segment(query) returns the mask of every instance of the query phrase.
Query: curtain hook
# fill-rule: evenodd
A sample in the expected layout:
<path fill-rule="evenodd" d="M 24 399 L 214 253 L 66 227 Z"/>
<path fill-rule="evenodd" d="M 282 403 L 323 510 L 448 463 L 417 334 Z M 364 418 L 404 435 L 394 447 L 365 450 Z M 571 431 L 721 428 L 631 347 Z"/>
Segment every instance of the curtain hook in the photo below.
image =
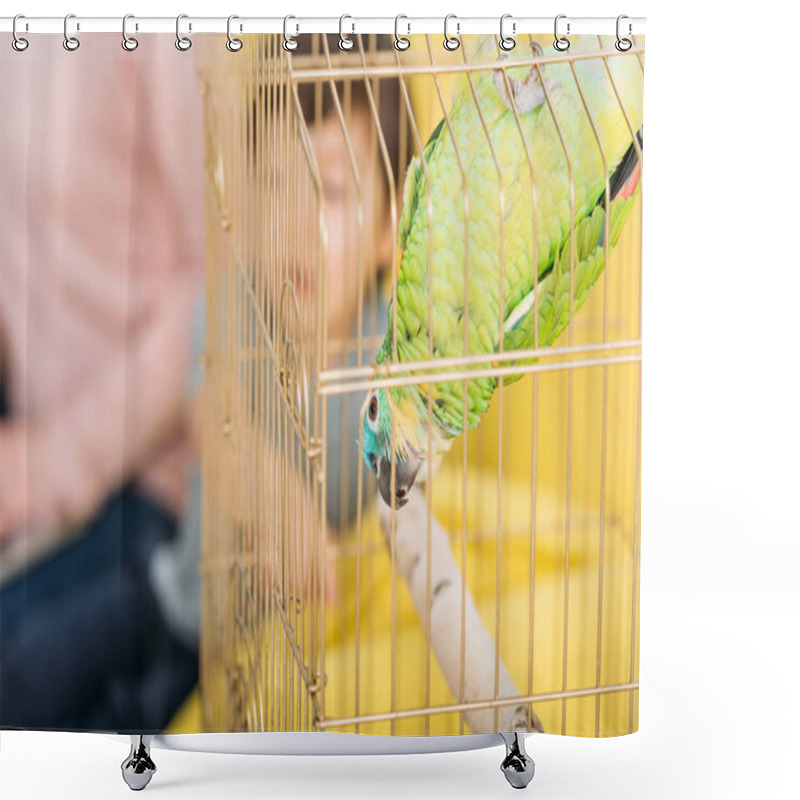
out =
<path fill-rule="evenodd" d="M 558 28 L 559 20 L 568 18 L 565 14 L 560 14 L 555 17 L 554 28 L 554 37 L 555 35 L 554 45 L 555 49 L 560 52 L 564 52 L 568 50 L 570 46 L 570 43 L 568 39 L 559 35 Z M 566 34 L 569 35 L 570 31 L 570 23 L 567 21 L 566 30 Z"/>
<path fill-rule="evenodd" d="M 622 38 L 620 35 L 620 24 L 623 19 L 628 20 L 630 19 L 627 15 L 621 15 L 617 17 L 616 26 L 616 41 L 615 46 L 618 51 L 623 52 L 627 52 L 632 46 L 632 41 L 628 38 Z M 628 25 L 628 34 L 632 34 L 632 26 L 629 20 Z"/>
<path fill-rule="evenodd" d="M 68 23 L 70 19 L 76 18 L 76 14 L 67 14 L 64 19 L 64 36 L 63 47 L 70 52 L 77 50 L 80 45 L 80 41 L 75 37 L 68 34 Z M 79 24 L 76 23 L 76 30 L 79 30 Z"/>
<path fill-rule="evenodd" d="M 460 25 L 455 14 L 447 14 L 444 20 L 444 38 L 443 47 L 449 51 L 454 51 L 458 49 L 460 45 L 460 41 L 457 37 L 460 33 Z M 456 37 L 451 37 L 448 32 L 448 24 L 450 19 L 456 19 Z"/>
<path fill-rule="evenodd" d="M 25 15 L 19 14 L 14 16 L 12 26 L 12 46 L 15 51 L 22 52 L 28 48 L 29 44 L 28 40 L 19 36 L 17 32 L 17 24 L 19 19 L 25 19 Z"/>
<path fill-rule="evenodd" d="M 175 45 L 177 49 L 184 52 L 190 49 L 192 45 L 192 41 L 187 37 L 181 35 L 180 28 L 180 23 L 182 19 L 188 18 L 188 14 L 179 14 L 176 19 L 176 40 Z M 189 26 L 189 31 L 191 31 L 191 23 Z"/>
<path fill-rule="evenodd" d="M 395 38 L 394 45 L 396 50 L 403 51 L 409 49 L 411 43 L 409 39 L 399 35 L 399 21 L 402 19 L 407 19 L 407 15 L 400 15 L 396 16 L 394 30 Z M 410 33 L 410 26 L 407 22 L 408 33 Z"/>
<path fill-rule="evenodd" d="M 284 19 L 283 28 L 283 38 L 284 36 L 283 46 L 284 50 L 291 52 L 297 49 L 298 45 L 296 38 L 292 37 L 288 34 L 288 24 L 289 20 L 294 20 L 297 18 L 291 15 L 287 15 Z"/>
<path fill-rule="evenodd" d="M 122 40 L 121 45 L 124 50 L 131 52 L 137 49 L 139 43 L 136 38 L 128 36 L 127 31 L 127 21 L 130 19 L 134 19 L 134 15 L 130 14 L 126 14 L 123 18 L 122 25 Z"/>
<path fill-rule="evenodd" d="M 344 36 L 343 29 L 344 19 L 352 19 L 351 15 L 345 14 L 340 17 L 339 24 L 339 36 L 340 36 L 338 45 L 341 50 L 346 51 L 353 49 L 355 43 L 351 38 Z M 353 34 L 355 31 L 355 24 L 351 22 L 352 32 Z"/>
<path fill-rule="evenodd" d="M 243 43 L 241 39 L 232 36 L 231 31 L 231 24 L 232 20 L 239 19 L 238 15 L 232 15 L 228 17 L 227 24 L 227 37 L 226 48 L 231 52 L 239 52 L 243 47 Z"/>
<path fill-rule="evenodd" d="M 500 19 L 500 31 L 499 46 L 502 50 L 507 51 L 513 50 L 516 44 L 515 39 L 513 38 L 516 33 L 516 24 L 512 20 L 512 35 L 507 38 L 504 34 L 504 24 L 506 19 L 512 19 L 512 14 L 503 14 Z"/>

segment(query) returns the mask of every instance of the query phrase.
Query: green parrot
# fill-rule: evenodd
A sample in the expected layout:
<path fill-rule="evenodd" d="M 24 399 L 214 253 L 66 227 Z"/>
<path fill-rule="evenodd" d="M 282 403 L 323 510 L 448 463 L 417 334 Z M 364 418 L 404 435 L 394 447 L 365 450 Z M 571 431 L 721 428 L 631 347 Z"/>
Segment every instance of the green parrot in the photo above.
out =
<path fill-rule="evenodd" d="M 541 64 L 541 73 L 529 65 L 514 67 L 509 62 L 530 55 L 520 41 L 512 54 L 499 53 L 494 37 L 481 37 L 472 58 L 474 62 L 502 64 L 506 69 L 485 69 L 459 75 L 447 121 L 443 118 L 424 147 L 423 158 L 414 157 L 407 172 L 398 231 L 396 304 L 389 307 L 389 330 L 377 357 L 377 364 L 395 363 L 392 333 L 396 315 L 396 364 L 534 348 L 534 326 L 538 324 L 538 347 L 549 347 L 570 322 L 570 254 L 574 245 L 573 312 L 578 310 L 605 267 L 606 213 L 610 248 L 616 243 L 639 191 L 643 68 L 636 54 L 580 59 L 569 62 Z M 381 495 L 387 504 L 402 507 L 415 480 L 431 476 L 455 437 L 464 431 L 464 380 L 434 382 L 429 400 L 428 386 L 421 382 L 374 390 L 368 395 L 364 419 L 362 455 L 368 468 L 376 473 Z M 476 428 L 485 413 L 500 379 L 477 376 L 466 381 L 466 428 Z M 571 53 L 598 49 L 598 38 L 585 36 L 571 39 Z M 391 490 L 392 430 L 396 434 L 394 499 Z M 574 240 L 571 234 L 571 194 L 574 198 Z M 538 304 L 533 294 L 538 273 Z M 608 168 L 608 195 L 603 154 Z M 504 377 L 507 384 L 521 376 Z"/>

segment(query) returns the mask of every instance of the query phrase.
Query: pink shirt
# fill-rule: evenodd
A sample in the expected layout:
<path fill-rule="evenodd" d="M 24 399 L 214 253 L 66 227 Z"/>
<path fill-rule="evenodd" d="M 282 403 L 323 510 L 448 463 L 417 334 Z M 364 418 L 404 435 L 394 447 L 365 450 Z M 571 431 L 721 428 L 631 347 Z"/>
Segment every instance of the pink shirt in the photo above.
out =
<path fill-rule="evenodd" d="M 30 36 L 27 52 L 15 53 L 4 36 L 0 53 L 0 348 L 3 385 L 15 420 L 28 421 L 27 471 L 32 500 L 30 527 L 47 527 L 88 517 L 128 478 L 175 513 L 182 511 L 188 438 L 181 422 L 188 362 L 190 323 L 203 277 L 203 236 L 202 105 L 195 61 L 198 46 L 183 54 L 175 49 L 173 35 L 140 35 L 138 51 L 125 53 L 116 34 L 85 34 L 76 52 L 64 51 L 61 36 Z M 57 519 L 46 518 L 53 507 L 59 508 Z"/>

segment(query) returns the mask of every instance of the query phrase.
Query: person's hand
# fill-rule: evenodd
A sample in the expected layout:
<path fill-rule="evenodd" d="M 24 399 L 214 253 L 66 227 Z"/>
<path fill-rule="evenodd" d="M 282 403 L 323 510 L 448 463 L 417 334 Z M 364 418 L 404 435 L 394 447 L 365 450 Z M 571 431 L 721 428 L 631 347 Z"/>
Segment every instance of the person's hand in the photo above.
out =
<path fill-rule="evenodd" d="M 43 425 L 13 419 L 0 424 L 0 543 L 5 542 L 28 529 L 35 529 L 33 533 L 59 534 L 73 529 L 87 518 L 97 498 L 86 487 L 91 485 L 86 470 L 77 467 L 68 448 L 59 446 L 59 442 Z"/>

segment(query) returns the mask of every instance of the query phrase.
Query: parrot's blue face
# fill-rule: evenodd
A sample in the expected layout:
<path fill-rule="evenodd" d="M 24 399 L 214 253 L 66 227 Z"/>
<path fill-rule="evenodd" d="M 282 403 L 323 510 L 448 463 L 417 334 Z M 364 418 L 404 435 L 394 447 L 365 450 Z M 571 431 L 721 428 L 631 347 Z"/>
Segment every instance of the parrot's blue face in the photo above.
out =
<path fill-rule="evenodd" d="M 384 389 L 377 389 L 370 393 L 364 418 L 363 443 L 363 457 L 367 467 L 376 474 L 380 493 L 387 505 L 392 505 L 391 488 L 391 441 L 392 425 L 391 410 Z M 394 506 L 400 509 L 407 501 L 407 495 L 413 484 L 421 463 L 419 459 L 412 456 L 403 457 L 397 452 L 395 459 L 395 481 Z"/>

